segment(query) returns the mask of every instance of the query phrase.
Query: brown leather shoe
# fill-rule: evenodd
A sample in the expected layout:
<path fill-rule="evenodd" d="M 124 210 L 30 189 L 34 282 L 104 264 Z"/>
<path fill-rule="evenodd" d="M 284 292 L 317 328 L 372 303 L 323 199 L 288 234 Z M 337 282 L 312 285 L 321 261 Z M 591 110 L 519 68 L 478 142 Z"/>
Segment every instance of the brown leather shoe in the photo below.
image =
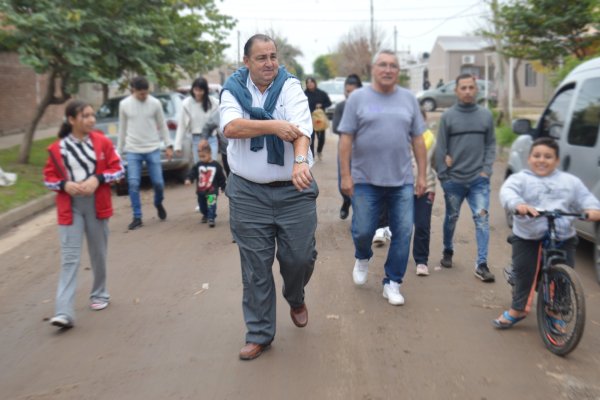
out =
<path fill-rule="evenodd" d="M 303 304 L 299 307 L 295 308 L 291 307 L 290 312 L 291 318 L 294 324 L 298 327 L 304 327 L 307 325 L 308 321 L 308 313 L 307 308 L 305 304 Z"/>
<path fill-rule="evenodd" d="M 240 350 L 239 357 L 242 360 L 252 360 L 260 356 L 265 350 L 269 348 L 270 344 L 265 345 L 254 343 L 248 343 Z"/>

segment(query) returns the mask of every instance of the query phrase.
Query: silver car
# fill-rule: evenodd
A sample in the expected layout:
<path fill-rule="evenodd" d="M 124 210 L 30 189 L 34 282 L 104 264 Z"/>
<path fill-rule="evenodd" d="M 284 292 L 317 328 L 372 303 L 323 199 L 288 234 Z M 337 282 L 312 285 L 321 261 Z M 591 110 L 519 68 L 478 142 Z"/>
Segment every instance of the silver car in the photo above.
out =
<path fill-rule="evenodd" d="M 98 110 L 96 114 L 97 121 L 96 128 L 104 132 L 113 142 L 116 147 L 118 138 L 118 127 L 119 121 L 118 117 L 119 109 L 119 103 L 127 96 L 121 96 L 108 99 Z M 174 154 L 171 160 L 168 160 L 165 153 L 166 148 L 165 143 L 161 142 L 161 163 L 163 171 L 174 171 L 178 179 L 182 181 L 185 179 L 189 170 L 193 164 L 191 137 L 188 134 L 184 139 L 182 149 L 182 153 L 179 157 Z M 177 126 L 182 110 L 182 100 L 186 97 L 177 92 L 164 93 L 152 94 L 156 98 L 161 101 L 166 122 L 171 140 L 175 140 Z M 144 167 L 142 174 L 147 175 L 147 169 Z M 126 167 L 126 161 L 124 157 L 123 161 Z"/>
<path fill-rule="evenodd" d="M 450 107 L 456 103 L 457 99 L 455 91 L 456 83 L 453 81 L 438 88 L 436 88 L 418 92 L 416 96 L 420 104 L 425 111 L 430 112 L 435 110 L 438 108 L 445 108 Z M 491 82 L 477 79 L 478 92 L 476 100 L 478 104 L 484 104 L 486 97 L 486 87 L 488 87 L 488 95 L 487 97 L 492 106 L 496 105 L 497 94 Z"/>
<path fill-rule="evenodd" d="M 600 197 L 600 57 L 581 64 L 570 73 L 559 86 L 534 128 L 528 119 L 520 119 L 513 122 L 513 131 L 520 135 L 511 146 L 506 174 L 506 177 L 527 167 L 527 160 L 532 141 L 540 137 L 552 137 L 558 142 L 560 150 L 560 169 L 578 177 L 596 197 Z M 600 283 L 600 223 L 577 221 L 575 227 L 579 235 L 595 244 L 594 256 L 598 280 Z M 511 223 L 511 216 L 507 215 L 508 222 Z"/>

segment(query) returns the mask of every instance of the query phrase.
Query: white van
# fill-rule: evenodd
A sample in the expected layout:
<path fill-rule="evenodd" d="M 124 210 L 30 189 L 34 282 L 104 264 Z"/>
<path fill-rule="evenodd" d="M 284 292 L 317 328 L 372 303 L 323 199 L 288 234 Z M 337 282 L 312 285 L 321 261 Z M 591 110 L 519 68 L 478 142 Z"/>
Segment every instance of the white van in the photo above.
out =
<path fill-rule="evenodd" d="M 550 136 L 557 140 L 560 148 L 560 169 L 579 177 L 588 188 L 598 199 L 600 196 L 600 57 L 583 63 L 574 69 L 561 83 L 536 125 L 532 128 L 530 120 L 522 119 L 513 121 L 513 131 L 520 135 L 511 146 L 506 174 L 506 177 L 527 167 L 527 159 L 532 141 L 537 138 Z M 575 226 L 579 235 L 595 244 L 594 255 L 597 277 L 600 283 L 600 223 L 577 221 Z M 512 219 L 507 215 L 510 223 Z"/>

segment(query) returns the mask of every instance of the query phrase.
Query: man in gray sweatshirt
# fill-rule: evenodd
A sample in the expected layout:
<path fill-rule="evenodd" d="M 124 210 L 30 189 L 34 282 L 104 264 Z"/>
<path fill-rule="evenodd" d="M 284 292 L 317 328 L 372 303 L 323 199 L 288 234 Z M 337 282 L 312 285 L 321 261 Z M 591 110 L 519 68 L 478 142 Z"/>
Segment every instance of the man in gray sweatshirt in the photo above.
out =
<path fill-rule="evenodd" d="M 132 94 L 119 103 L 119 114 L 118 151 L 121 156 L 124 152 L 127 163 L 127 174 L 129 193 L 133 214 L 133 219 L 128 227 L 131 231 L 142 226 L 142 209 L 139 192 L 143 162 L 145 161 L 154 191 L 154 205 L 161 220 L 166 219 L 167 213 L 162 203 L 164 196 L 164 182 L 161 163 L 161 138 L 167 147 L 165 152 L 168 159 L 172 158 L 173 150 L 172 143 L 165 120 L 161 101 L 148 94 L 149 84 L 145 77 L 136 77 L 131 82 L 131 88 Z"/>
<path fill-rule="evenodd" d="M 442 267 L 452 268 L 453 244 L 453 237 L 462 202 L 466 199 L 472 212 L 476 228 L 477 258 L 474 274 L 484 282 L 493 282 L 495 278 L 488 268 L 487 262 L 489 235 L 489 206 L 490 180 L 495 154 L 495 136 L 493 118 L 490 111 L 476 104 L 477 84 L 475 79 L 470 73 L 457 76 L 455 91 L 459 101 L 442 115 L 434 158 L 436 168 L 444 193 L 446 208 L 443 230 L 443 257 L 441 261 Z"/>

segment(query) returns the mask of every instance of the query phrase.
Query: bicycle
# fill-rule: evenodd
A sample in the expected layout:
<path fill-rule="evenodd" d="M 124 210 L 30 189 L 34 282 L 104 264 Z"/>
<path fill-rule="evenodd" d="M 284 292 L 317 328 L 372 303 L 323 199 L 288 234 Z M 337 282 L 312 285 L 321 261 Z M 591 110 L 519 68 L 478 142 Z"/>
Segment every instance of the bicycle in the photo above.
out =
<path fill-rule="evenodd" d="M 565 264 L 566 252 L 560 249 L 556 233 L 555 219 L 565 216 L 571 216 L 583 219 L 587 218 L 585 214 L 577 213 L 568 213 L 557 210 L 552 211 L 539 211 L 539 217 L 546 217 L 548 222 L 547 238 L 542 242 L 541 267 L 537 277 L 536 290 L 538 294 L 536 310 L 538 330 L 546 348 L 553 353 L 560 356 L 565 356 L 576 348 L 583 334 L 585 325 L 585 302 L 582 285 L 574 269 Z M 505 270 L 505 277 L 510 285 L 514 285 L 510 270 Z"/>

